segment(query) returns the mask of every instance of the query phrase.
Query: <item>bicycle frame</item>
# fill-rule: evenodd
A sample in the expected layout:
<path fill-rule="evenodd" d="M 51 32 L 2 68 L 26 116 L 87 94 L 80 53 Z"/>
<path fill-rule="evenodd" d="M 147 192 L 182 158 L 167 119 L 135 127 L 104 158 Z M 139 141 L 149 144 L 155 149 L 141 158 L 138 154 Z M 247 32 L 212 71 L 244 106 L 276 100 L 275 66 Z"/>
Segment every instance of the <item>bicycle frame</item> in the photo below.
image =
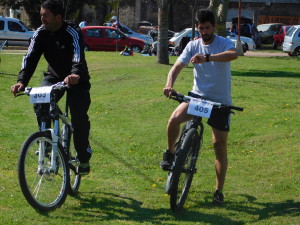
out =
<path fill-rule="evenodd" d="M 41 129 L 41 131 L 45 131 L 47 130 L 51 132 L 52 139 L 51 162 L 50 172 L 52 172 L 56 171 L 56 162 L 57 148 L 59 141 L 62 145 L 62 146 L 65 150 L 69 149 L 69 133 L 68 135 L 67 130 L 66 128 L 64 132 L 60 133 L 60 125 L 59 120 L 60 120 L 64 123 L 63 130 L 65 126 L 69 126 L 70 128 L 70 132 L 74 132 L 73 131 L 70 121 L 69 123 L 68 112 L 68 105 L 66 101 L 65 113 L 63 114 L 59 107 L 57 103 L 57 97 L 54 93 L 53 99 L 52 97 L 50 103 L 49 115 L 45 117 L 42 118 Z M 43 170 L 43 166 L 45 146 L 39 146 L 39 151 L 38 170 L 40 174 Z M 46 122 L 49 118 L 54 121 L 53 122 L 53 128 L 46 128 Z M 42 144 L 41 142 L 40 145 Z"/>

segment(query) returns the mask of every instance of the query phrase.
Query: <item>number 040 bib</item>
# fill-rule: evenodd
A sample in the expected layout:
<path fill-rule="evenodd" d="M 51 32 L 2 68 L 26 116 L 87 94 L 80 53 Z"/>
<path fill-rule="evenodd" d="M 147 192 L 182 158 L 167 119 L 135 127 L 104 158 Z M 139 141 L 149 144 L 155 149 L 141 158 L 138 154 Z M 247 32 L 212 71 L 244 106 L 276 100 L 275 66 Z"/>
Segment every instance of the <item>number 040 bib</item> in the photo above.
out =
<path fill-rule="evenodd" d="M 192 98 L 189 103 L 189 105 L 187 113 L 192 115 L 206 118 L 210 118 L 211 113 L 213 106 L 213 104 L 208 101 L 203 100 L 194 98 Z"/>

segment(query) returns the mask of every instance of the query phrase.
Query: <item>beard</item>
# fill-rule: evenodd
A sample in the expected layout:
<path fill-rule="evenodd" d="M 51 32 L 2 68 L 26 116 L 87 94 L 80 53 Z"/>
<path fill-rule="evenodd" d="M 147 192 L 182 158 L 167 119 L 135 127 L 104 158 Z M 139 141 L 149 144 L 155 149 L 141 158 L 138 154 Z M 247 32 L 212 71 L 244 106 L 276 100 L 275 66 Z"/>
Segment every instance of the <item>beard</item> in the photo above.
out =
<path fill-rule="evenodd" d="M 204 42 L 208 42 L 212 40 L 214 36 L 214 34 L 204 34 L 206 35 L 202 35 L 202 39 Z"/>

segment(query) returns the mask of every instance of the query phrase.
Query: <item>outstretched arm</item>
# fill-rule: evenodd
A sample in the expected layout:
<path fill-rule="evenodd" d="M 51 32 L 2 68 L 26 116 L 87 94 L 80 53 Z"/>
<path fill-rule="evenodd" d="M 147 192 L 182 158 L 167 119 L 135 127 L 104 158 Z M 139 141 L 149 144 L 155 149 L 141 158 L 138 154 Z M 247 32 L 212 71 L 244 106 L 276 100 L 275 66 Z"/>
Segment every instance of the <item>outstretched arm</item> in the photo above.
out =
<path fill-rule="evenodd" d="M 233 48 L 226 51 L 216 54 L 208 56 L 208 60 L 211 61 L 224 62 L 228 62 L 234 60 L 238 58 L 238 53 L 236 49 L 234 48 Z M 204 63 L 207 62 L 206 56 L 201 54 L 197 54 L 191 58 L 190 62 L 194 64 Z"/>
<path fill-rule="evenodd" d="M 176 80 L 180 72 L 185 66 L 185 64 L 177 60 L 170 70 L 168 74 L 167 82 L 165 88 L 163 90 L 164 95 L 167 97 L 171 98 L 172 96 L 173 87 Z"/>

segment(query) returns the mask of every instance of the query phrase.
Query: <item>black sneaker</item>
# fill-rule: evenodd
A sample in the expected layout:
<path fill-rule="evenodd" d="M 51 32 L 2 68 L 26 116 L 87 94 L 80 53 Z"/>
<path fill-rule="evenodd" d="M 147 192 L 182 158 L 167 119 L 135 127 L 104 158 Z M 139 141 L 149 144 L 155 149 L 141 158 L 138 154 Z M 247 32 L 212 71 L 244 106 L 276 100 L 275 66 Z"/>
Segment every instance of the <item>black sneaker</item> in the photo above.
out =
<path fill-rule="evenodd" d="M 216 205 L 220 205 L 223 204 L 224 198 L 224 196 L 222 192 L 218 190 L 216 190 L 213 196 L 213 199 L 212 204 Z"/>
<path fill-rule="evenodd" d="M 90 165 L 88 162 L 87 164 L 83 166 L 83 165 L 80 164 L 78 167 L 78 174 L 82 176 L 88 175 L 90 172 Z"/>
<path fill-rule="evenodd" d="M 162 160 L 160 165 L 163 170 L 168 171 L 169 171 L 172 164 L 173 164 L 174 158 L 175 158 L 173 153 L 172 153 L 168 150 L 166 150 L 163 154 L 163 162 Z"/>

